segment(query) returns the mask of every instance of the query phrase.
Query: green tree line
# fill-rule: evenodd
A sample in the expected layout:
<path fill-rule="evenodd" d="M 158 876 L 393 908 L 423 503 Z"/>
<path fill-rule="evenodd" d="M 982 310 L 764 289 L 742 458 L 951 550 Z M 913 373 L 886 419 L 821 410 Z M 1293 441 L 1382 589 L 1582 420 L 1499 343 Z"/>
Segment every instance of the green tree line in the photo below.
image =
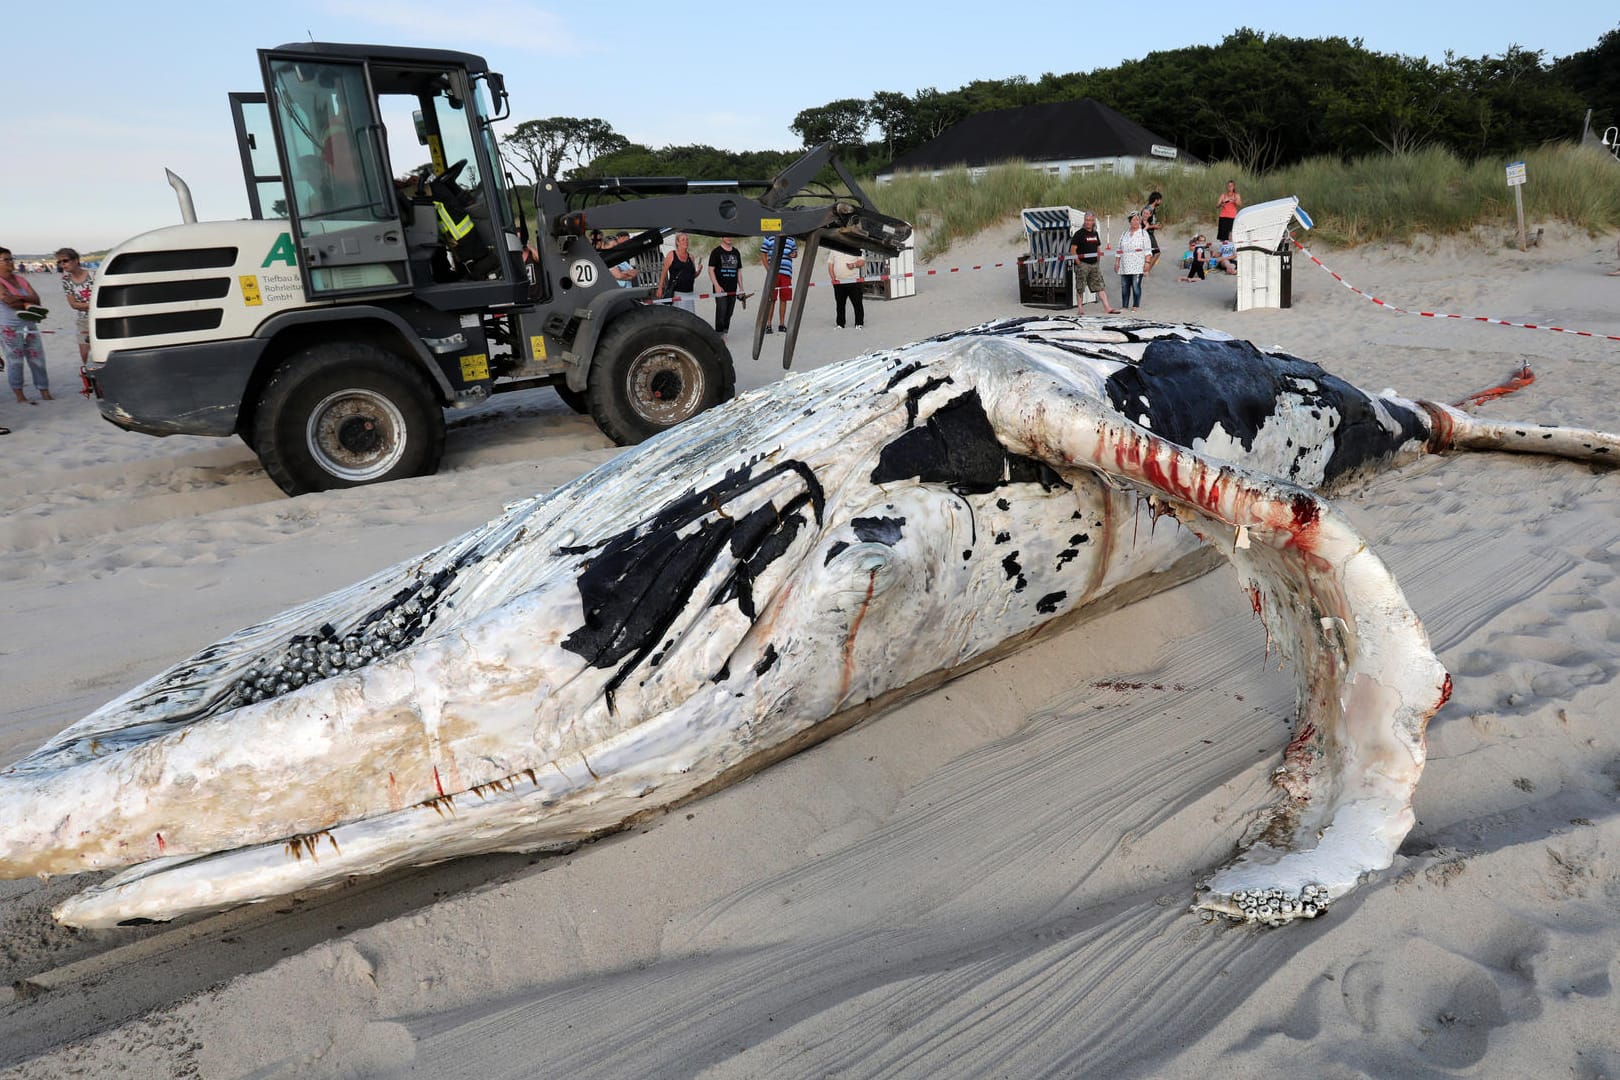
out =
<path fill-rule="evenodd" d="M 807 148 L 831 140 L 856 172 L 869 175 L 963 119 L 979 112 L 1092 97 L 1205 161 L 1232 161 L 1254 174 L 1324 156 L 1348 160 L 1372 154 L 1443 148 L 1466 160 L 1511 156 L 1552 139 L 1575 139 L 1589 107 L 1597 130 L 1620 122 L 1620 28 L 1608 32 L 1590 49 L 1548 62 L 1543 52 L 1511 46 L 1501 54 L 1467 58 L 1447 53 L 1443 62 L 1371 51 L 1357 38 L 1294 38 L 1240 28 L 1216 44 L 1166 50 L 1095 71 L 976 81 L 954 90 L 923 89 L 911 94 L 885 90 L 804 109 L 789 126 Z M 604 121 L 557 117 L 518 125 L 508 143 L 533 175 L 677 175 L 695 178 L 768 179 L 796 156 L 791 152 L 721 150 L 703 145 L 648 147 L 627 142 Z"/>
<path fill-rule="evenodd" d="M 1542 52 L 1511 46 L 1499 56 L 1463 57 L 1447 53 L 1444 62 L 1370 51 L 1359 38 L 1293 38 L 1244 28 L 1218 43 L 1153 52 L 1142 58 L 1087 72 L 977 81 L 950 92 L 926 89 L 909 96 L 880 90 L 868 101 L 845 99 L 800 112 L 791 127 L 808 145 L 829 138 L 869 161 L 885 163 L 934 137 L 947 126 L 978 112 L 1093 97 L 1202 159 L 1231 161 L 1258 172 L 1320 156 L 1354 157 L 1440 146 L 1467 160 L 1510 155 L 1553 138 L 1576 138 L 1589 106 L 1597 130 L 1620 119 L 1620 28 L 1607 33 L 1590 49 L 1549 63 Z"/>

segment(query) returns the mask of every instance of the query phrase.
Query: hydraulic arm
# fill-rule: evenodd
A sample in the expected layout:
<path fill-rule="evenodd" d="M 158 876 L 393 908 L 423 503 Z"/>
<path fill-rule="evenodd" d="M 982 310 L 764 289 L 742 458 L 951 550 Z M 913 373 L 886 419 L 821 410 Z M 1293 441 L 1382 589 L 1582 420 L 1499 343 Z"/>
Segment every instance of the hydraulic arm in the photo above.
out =
<path fill-rule="evenodd" d="M 872 251 L 894 257 L 910 237 L 911 225 L 880 212 L 832 153 L 828 143 L 809 151 L 770 182 L 697 181 L 668 177 L 601 178 L 557 183 L 556 189 L 572 208 L 554 216 L 550 224 L 554 235 L 584 235 L 589 229 L 634 228 L 717 236 L 794 236 L 800 244 L 800 266 L 813 267 L 821 245 L 849 253 Z M 790 366 L 808 290 L 797 289 L 791 304 L 783 357 L 784 369 Z M 754 327 L 752 357 L 759 358 L 772 305 L 760 304 Z M 830 163 L 849 193 L 840 195 L 814 183 L 814 177 Z M 766 288 L 771 287 L 780 268 L 783 245 L 777 244 Z M 807 281 L 813 270 L 800 275 Z"/>

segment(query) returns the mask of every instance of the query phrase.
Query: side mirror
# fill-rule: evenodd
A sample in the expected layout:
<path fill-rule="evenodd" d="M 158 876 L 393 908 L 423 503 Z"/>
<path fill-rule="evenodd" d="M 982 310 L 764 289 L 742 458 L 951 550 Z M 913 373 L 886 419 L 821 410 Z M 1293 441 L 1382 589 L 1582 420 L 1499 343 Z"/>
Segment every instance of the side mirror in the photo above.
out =
<path fill-rule="evenodd" d="M 415 131 L 419 144 L 424 146 L 428 145 L 429 138 L 427 126 L 423 112 L 419 109 L 413 111 L 413 122 Z"/>
<path fill-rule="evenodd" d="M 504 76 L 498 72 L 491 71 L 484 74 L 484 78 L 490 96 L 493 113 L 485 119 L 489 122 L 505 119 L 509 114 L 507 91 L 504 84 Z"/>

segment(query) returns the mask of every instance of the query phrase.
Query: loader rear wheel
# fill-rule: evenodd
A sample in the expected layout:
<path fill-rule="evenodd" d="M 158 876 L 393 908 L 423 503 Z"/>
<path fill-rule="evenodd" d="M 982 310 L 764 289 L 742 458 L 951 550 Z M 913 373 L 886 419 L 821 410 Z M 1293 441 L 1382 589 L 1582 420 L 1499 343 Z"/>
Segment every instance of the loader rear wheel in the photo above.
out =
<path fill-rule="evenodd" d="M 254 449 L 272 479 L 289 495 L 364 485 L 435 472 L 442 456 L 445 436 L 444 415 L 425 377 L 405 360 L 374 345 L 358 342 L 332 342 L 306 348 L 288 357 L 266 383 L 253 419 Z"/>
<path fill-rule="evenodd" d="M 634 308 L 618 316 L 602 334 L 591 368 L 586 396 L 591 415 L 601 429 L 619 446 L 638 443 L 735 396 L 735 373 L 728 348 L 708 323 L 686 311 L 660 306 Z"/>

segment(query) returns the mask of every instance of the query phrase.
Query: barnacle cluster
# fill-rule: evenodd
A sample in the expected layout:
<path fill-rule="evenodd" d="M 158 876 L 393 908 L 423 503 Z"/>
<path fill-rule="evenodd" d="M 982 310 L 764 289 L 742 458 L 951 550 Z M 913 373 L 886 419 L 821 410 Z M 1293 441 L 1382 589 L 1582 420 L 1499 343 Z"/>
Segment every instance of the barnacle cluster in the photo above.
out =
<path fill-rule="evenodd" d="M 1232 895 L 1232 900 L 1245 920 L 1259 922 L 1274 926 L 1296 918 L 1313 918 L 1325 911 L 1330 902 L 1327 887 L 1317 884 L 1305 884 L 1297 894 L 1275 888 L 1260 890 L 1237 890 Z"/>
<path fill-rule="evenodd" d="M 368 614 L 351 630 L 341 635 L 330 623 L 322 625 L 316 634 L 293 635 L 281 653 L 256 660 L 231 684 L 226 707 L 234 708 L 280 696 L 305 685 L 347 671 L 361 668 L 410 645 L 433 619 L 433 600 L 440 592 L 442 583 L 437 576 L 434 581 L 400 591 L 385 605 Z"/>

